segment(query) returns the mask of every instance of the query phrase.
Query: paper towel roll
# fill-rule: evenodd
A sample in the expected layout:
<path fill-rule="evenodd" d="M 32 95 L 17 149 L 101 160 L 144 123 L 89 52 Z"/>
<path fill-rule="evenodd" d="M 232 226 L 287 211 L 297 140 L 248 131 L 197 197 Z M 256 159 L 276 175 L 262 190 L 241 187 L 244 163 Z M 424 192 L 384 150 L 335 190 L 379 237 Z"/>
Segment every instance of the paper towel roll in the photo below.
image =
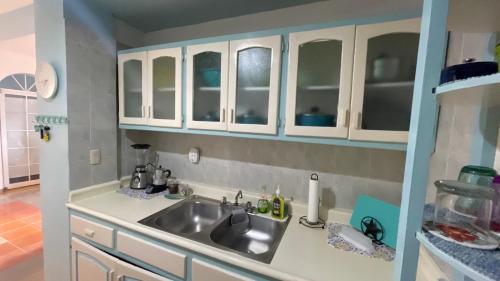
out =
<path fill-rule="evenodd" d="M 318 221 L 319 203 L 319 179 L 317 174 L 312 174 L 310 179 L 309 182 L 309 189 L 308 206 L 308 210 L 307 221 L 310 223 L 317 223 Z"/>

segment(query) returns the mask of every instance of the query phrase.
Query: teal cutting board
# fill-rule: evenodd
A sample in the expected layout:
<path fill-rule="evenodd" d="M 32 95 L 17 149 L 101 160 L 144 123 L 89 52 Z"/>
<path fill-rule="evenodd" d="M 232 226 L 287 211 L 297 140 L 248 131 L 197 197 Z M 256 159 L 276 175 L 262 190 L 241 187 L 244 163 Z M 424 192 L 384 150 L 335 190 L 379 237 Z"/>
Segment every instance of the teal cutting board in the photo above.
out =
<path fill-rule="evenodd" d="M 363 194 L 358 197 L 350 222 L 350 224 L 356 229 L 361 230 L 361 221 L 365 216 L 370 216 L 378 220 L 384 226 L 384 237 L 381 242 L 395 249 L 396 247 L 398 227 L 400 208 L 397 206 L 375 198 Z"/>

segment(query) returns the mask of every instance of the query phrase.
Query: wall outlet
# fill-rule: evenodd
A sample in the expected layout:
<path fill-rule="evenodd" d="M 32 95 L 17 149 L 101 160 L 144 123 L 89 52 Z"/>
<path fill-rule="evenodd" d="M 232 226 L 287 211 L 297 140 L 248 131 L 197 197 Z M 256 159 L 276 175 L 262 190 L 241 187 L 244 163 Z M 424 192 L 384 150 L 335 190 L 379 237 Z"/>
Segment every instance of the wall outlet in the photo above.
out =
<path fill-rule="evenodd" d="M 101 160 L 101 154 L 99 149 L 92 149 L 94 150 L 90 150 L 90 159 L 89 164 L 92 165 L 96 165 L 100 164 Z"/>
<path fill-rule="evenodd" d="M 194 164 L 197 164 L 199 162 L 200 156 L 200 150 L 197 148 L 192 148 L 189 150 L 188 157 L 190 162 Z"/>

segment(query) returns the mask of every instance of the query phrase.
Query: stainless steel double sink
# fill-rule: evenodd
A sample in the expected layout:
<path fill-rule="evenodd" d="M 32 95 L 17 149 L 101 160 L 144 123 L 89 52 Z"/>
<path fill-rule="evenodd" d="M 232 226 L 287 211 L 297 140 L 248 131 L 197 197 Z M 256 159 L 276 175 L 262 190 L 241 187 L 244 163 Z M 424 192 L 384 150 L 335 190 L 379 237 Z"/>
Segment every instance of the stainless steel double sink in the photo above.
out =
<path fill-rule="evenodd" d="M 234 227 L 231 223 L 231 218 L 233 210 L 243 207 L 226 204 L 222 206 L 218 201 L 208 198 L 194 195 L 139 221 L 141 224 L 190 239 L 221 249 L 236 253 L 246 257 L 266 263 L 270 263 L 288 224 L 290 217 L 284 222 L 278 221 L 252 214 L 248 214 L 249 222 L 248 226 L 243 229 L 239 227 Z"/>

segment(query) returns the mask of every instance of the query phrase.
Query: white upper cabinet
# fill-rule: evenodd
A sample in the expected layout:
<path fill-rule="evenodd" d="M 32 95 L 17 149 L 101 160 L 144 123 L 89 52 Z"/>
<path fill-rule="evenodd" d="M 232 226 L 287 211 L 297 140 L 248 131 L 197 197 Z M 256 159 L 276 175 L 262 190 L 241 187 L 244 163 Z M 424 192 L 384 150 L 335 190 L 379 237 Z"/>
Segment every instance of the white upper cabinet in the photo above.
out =
<path fill-rule="evenodd" d="M 182 100 L 182 57 L 181 48 L 173 48 L 159 50 L 126 54 L 118 55 L 119 84 L 119 109 L 120 123 L 129 124 L 149 125 L 180 128 L 182 124 L 182 114 L 181 110 Z"/>
<path fill-rule="evenodd" d="M 229 42 L 219 42 L 216 43 L 188 46 L 187 50 L 186 107 L 186 124 L 187 128 L 196 129 L 227 130 L 227 107 L 228 73 L 228 62 Z"/>
<path fill-rule="evenodd" d="M 146 81 L 147 75 L 147 52 L 139 52 L 137 53 L 123 54 L 118 56 L 119 90 L 119 119 L 120 123 L 135 124 L 147 124 L 146 113 L 148 104 L 147 97 L 147 85 Z"/>
<path fill-rule="evenodd" d="M 412 19 L 384 23 L 356 26 L 356 32 L 352 92 L 351 115 L 350 122 L 349 139 L 356 140 L 391 142 L 407 142 L 411 112 L 413 89 L 419 40 L 420 19 Z"/>
<path fill-rule="evenodd" d="M 230 131 L 265 134 L 277 134 L 277 128 L 278 109 L 281 51 L 281 35 L 268 37 L 230 41 L 229 90 L 228 98 L 229 118 L 228 128 Z"/>
<path fill-rule="evenodd" d="M 352 76 L 352 64 L 355 29 L 354 25 L 335 28 L 294 33 L 290 33 L 287 89 L 285 134 L 290 135 L 347 138 Z"/>
<path fill-rule="evenodd" d="M 181 127 L 182 123 L 181 101 L 182 97 L 182 52 L 181 48 L 171 48 L 152 51 L 148 51 L 148 100 L 150 101 L 148 107 L 148 124 L 152 125 L 168 127 Z"/>

